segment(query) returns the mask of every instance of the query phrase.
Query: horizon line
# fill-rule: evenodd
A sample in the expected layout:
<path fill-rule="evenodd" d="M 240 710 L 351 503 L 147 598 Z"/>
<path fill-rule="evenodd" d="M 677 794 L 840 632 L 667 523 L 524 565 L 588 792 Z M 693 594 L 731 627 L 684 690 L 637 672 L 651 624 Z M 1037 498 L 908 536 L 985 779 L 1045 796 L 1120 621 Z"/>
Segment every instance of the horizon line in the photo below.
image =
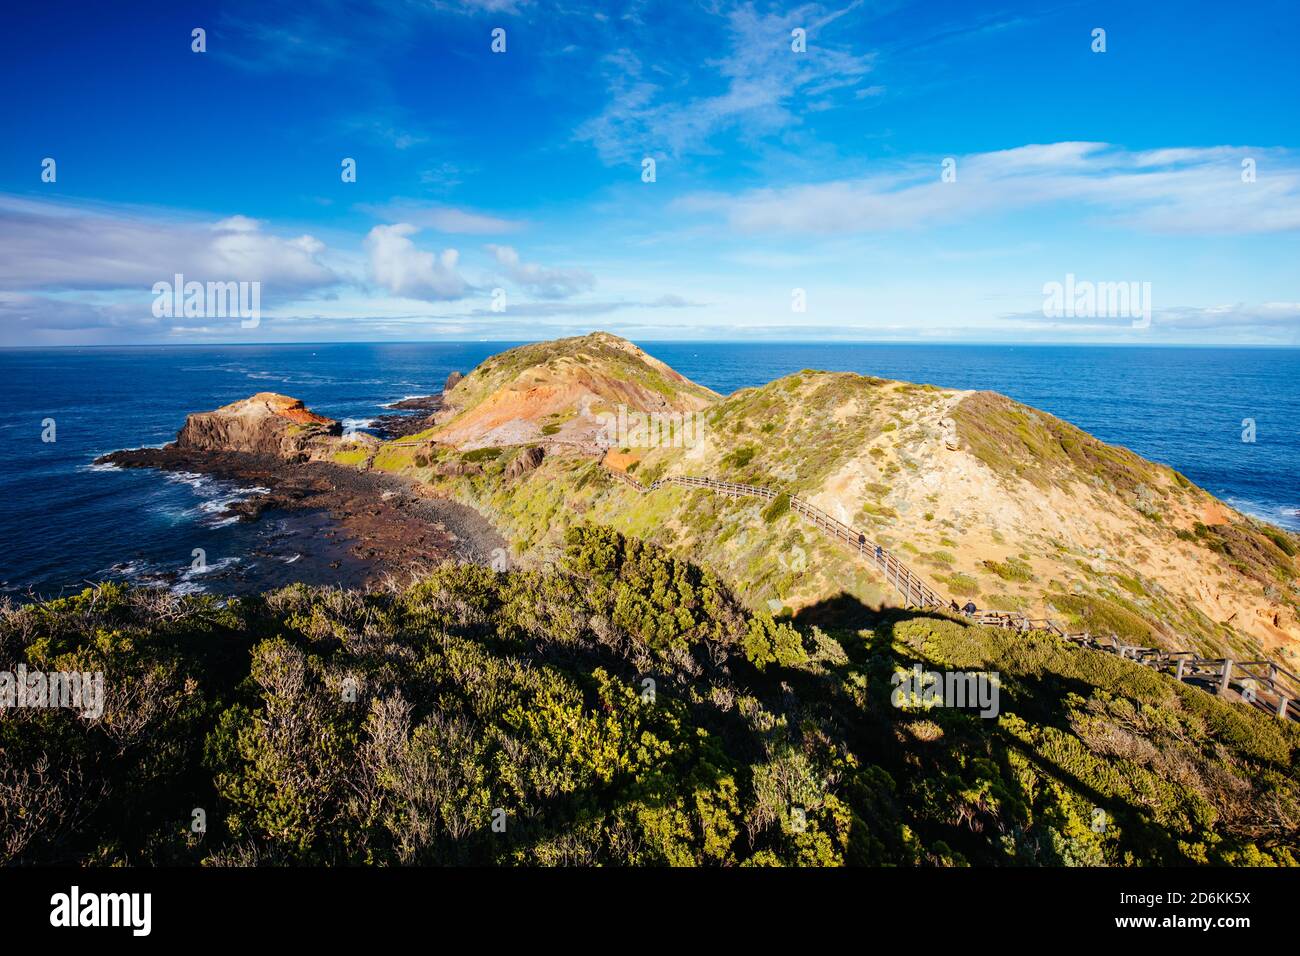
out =
<path fill-rule="evenodd" d="M 750 346 L 773 345 L 855 345 L 958 348 L 967 347 L 1157 349 L 1300 350 L 1300 344 L 1252 343 L 1234 343 L 1230 344 L 1161 342 L 1030 342 L 985 340 L 955 341 L 851 339 L 641 339 L 610 333 L 633 343 L 684 345 L 739 345 Z M 583 337 L 584 333 L 550 338 L 503 339 L 438 339 L 318 340 L 263 342 L 228 342 L 97 343 L 50 345 L 0 345 L 0 351 L 32 351 L 78 349 L 217 348 L 370 345 L 527 345 Z"/>

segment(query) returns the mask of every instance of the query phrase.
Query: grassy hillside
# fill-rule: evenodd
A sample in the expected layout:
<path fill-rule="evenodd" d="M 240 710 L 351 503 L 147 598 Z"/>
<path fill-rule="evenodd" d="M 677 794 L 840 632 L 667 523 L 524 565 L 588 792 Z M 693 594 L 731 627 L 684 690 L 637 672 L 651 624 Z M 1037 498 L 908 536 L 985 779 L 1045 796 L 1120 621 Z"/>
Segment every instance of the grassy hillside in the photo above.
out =
<path fill-rule="evenodd" d="M 489 358 L 479 365 L 444 396 L 444 401 L 458 411 L 470 410 L 499 391 L 517 384 L 531 385 L 563 373 L 596 372 L 609 378 L 637 384 L 675 404 L 681 396 L 689 396 L 707 403 L 719 398 L 715 393 L 688 380 L 665 364 L 654 359 L 627 341 L 607 333 L 595 333 L 588 335 L 520 346 Z"/>
<path fill-rule="evenodd" d="M 1234 512 L 1172 469 L 1096 439 L 1067 423 L 992 392 L 966 392 L 849 374 L 805 371 L 698 406 L 706 419 L 702 439 L 691 448 L 613 446 L 604 462 L 647 483 L 669 474 L 719 477 L 797 494 L 894 550 L 946 596 L 988 607 L 1051 617 L 1066 625 L 1139 643 L 1244 658 L 1270 657 L 1300 667 L 1300 569 L 1297 537 Z M 752 608 L 776 601 L 797 608 L 846 591 L 872 607 L 894 600 L 884 583 L 787 514 L 765 514 L 755 503 L 716 501 L 708 493 L 666 489 L 644 497 L 602 479 L 594 465 L 601 451 L 572 440 L 594 435 L 593 409 L 606 409 L 635 384 L 641 407 L 654 407 L 652 393 L 683 408 L 705 397 L 685 387 L 666 367 L 612 336 L 596 335 L 515 349 L 489 360 L 457 386 L 447 420 L 424 436 L 435 443 L 423 449 L 390 448 L 373 465 L 407 474 L 431 493 L 452 496 L 485 511 L 513 541 L 516 559 L 540 561 L 575 521 L 595 520 L 677 549 L 714 567 Z M 505 481 L 505 469 L 523 445 L 542 445 L 548 458 L 539 470 Z"/>
<path fill-rule="evenodd" d="M 0 862 L 194 863 L 787 864 L 1295 864 L 1300 843 L 1299 728 L 1229 704 L 1112 656 L 899 611 L 876 616 L 846 597 L 808 608 L 793 622 L 749 613 L 710 572 L 604 528 L 571 529 L 552 571 L 503 573 L 452 564 L 405 588 L 374 594 L 293 588 L 228 604 L 108 587 L 0 614 L 0 668 L 104 670 L 109 707 L 98 721 L 61 711 L 17 710 L 0 720 Z M 890 677 L 919 663 L 931 670 L 991 670 L 1001 677 L 1000 713 L 987 719 L 968 709 L 895 707 Z M 206 833 L 191 830 L 196 807 L 206 811 Z"/>

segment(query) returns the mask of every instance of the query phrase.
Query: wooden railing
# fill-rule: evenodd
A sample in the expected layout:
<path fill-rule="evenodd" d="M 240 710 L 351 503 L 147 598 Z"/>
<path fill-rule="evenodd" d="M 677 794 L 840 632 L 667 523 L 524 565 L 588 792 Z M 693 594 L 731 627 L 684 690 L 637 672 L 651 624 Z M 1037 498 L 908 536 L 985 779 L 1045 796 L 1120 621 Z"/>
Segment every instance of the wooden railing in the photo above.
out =
<path fill-rule="evenodd" d="M 887 549 L 866 537 L 865 533 L 856 530 L 793 494 L 789 499 L 791 510 L 805 521 L 851 548 L 881 571 L 890 585 L 902 595 L 906 607 L 931 608 L 950 607 L 934 588 Z M 770 489 L 707 478 L 672 476 L 661 478 L 646 486 L 622 471 L 609 472 L 643 493 L 668 484 L 707 489 L 732 497 L 754 497 L 766 500 L 775 499 L 780 494 Z"/>
<path fill-rule="evenodd" d="M 1016 611 L 982 610 L 966 616 L 980 625 L 1024 632 L 1048 632 L 1080 646 L 1112 653 L 1222 695 L 1234 690 L 1242 701 L 1281 717 L 1300 720 L 1300 677 L 1271 660 L 1238 662 L 1225 658 L 1204 658 L 1189 650 L 1176 651 L 1125 644 L 1114 635 L 1098 637 L 1086 632 L 1071 632 L 1049 618 L 1032 618 Z M 868 539 L 866 535 L 798 497 L 790 495 L 790 508 L 796 515 L 848 547 L 877 568 L 909 608 L 953 610 L 957 603 L 946 600 L 922 577 L 910 569 L 889 550 Z M 621 470 L 607 469 L 609 474 L 643 494 L 670 484 L 716 492 L 731 497 L 752 497 L 771 501 L 781 494 L 771 489 L 704 477 L 666 476 L 646 485 Z"/>

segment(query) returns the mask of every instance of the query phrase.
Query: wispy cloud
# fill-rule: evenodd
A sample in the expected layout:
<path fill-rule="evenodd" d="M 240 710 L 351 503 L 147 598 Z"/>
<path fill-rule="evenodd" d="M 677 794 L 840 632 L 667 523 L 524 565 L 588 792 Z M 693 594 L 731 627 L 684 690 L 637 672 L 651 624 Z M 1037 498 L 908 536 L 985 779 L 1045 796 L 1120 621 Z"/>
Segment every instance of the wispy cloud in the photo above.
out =
<path fill-rule="evenodd" d="M 333 71 L 343 64 L 364 62 L 382 50 L 391 56 L 396 50 L 403 49 L 413 40 L 412 20 L 429 21 L 432 5 L 416 3 L 389 4 L 379 0 L 317 0 L 300 6 L 260 4 L 246 11 L 223 13 L 211 35 L 209 46 L 212 55 L 221 61 L 253 73 L 284 72 L 318 74 Z"/>
<path fill-rule="evenodd" d="M 540 298 L 549 299 L 566 298 L 593 288 L 595 284 L 595 278 L 585 270 L 546 268 L 536 263 L 525 263 L 513 247 L 488 244 L 487 248 L 508 278 L 516 284 Z"/>
<path fill-rule="evenodd" d="M 1154 309 L 1149 332 L 1157 337 L 1162 333 L 1192 333 L 1205 331 L 1266 334 L 1289 333 L 1293 341 L 1300 338 L 1300 302 L 1267 302 L 1263 303 L 1238 303 L 1210 306 L 1180 306 Z M 1046 316 L 1040 312 L 1005 315 L 1002 319 L 1018 323 L 1040 324 L 1074 332 L 1111 332 L 1131 325 L 1129 320 L 1100 320 L 1089 317 Z"/>
<path fill-rule="evenodd" d="M 1053 204 L 1072 203 L 1092 214 L 1099 222 L 1159 233 L 1216 234 L 1272 233 L 1300 229 L 1300 159 L 1290 150 L 1244 147 L 1185 148 L 1135 152 L 1101 143 L 1062 142 L 954 157 L 956 181 L 941 181 L 942 156 L 925 163 L 911 162 L 865 177 L 744 191 L 738 194 L 700 193 L 679 200 L 679 210 L 720 216 L 734 229 L 747 233 L 841 234 L 924 228 Z M 1243 159 L 1255 161 L 1255 181 L 1243 181 Z"/>
<path fill-rule="evenodd" d="M 526 226 L 526 222 L 450 206 L 413 200 L 395 199 L 383 204 L 359 204 L 357 209 L 389 222 L 405 222 L 446 233 L 476 235 L 497 235 L 517 232 Z"/>
<path fill-rule="evenodd" d="M 436 10 L 452 12 L 468 15 L 474 15 L 486 13 L 513 14 L 521 13 L 533 5 L 532 0 L 431 0 L 430 6 Z"/>
<path fill-rule="evenodd" d="M 23 290 L 82 289 L 149 289 L 153 283 L 180 272 L 200 281 L 259 281 L 282 290 L 299 290 L 330 285 L 342 278 L 322 260 L 326 244 L 311 235 L 285 236 L 268 232 L 261 221 L 238 215 L 215 221 L 188 220 L 123 208 L 73 206 L 0 195 L 0 289 Z"/>
<path fill-rule="evenodd" d="M 681 56 L 669 66 L 647 65 L 631 48 L 619 48 L 604 57 L 605 78 L 613 96 L 603 111 L 577 128 L 578 140 L 592 143 L 605 163 L 623 163 L 648 155 L 678 157 L 688 153 L 708 152 L 716 135 L 729 130 L 752 140 L 800 124 L 795 103 L 819 101 L 857 88 L 872 69 L 874 54 L 854 52 L 821 40 L 820 27 L 837 19 L 823 8 L 809 3 L 785 14 L 759 12 L 752 4 L 743 4 L 726 14 L 728 52 L 720 58 L 705 58 L 701 65 Z M 792 32 L 796 27 L 807 31 L 807 50 L 803 52 L 792 51 Z M 699 93 L 713 86 L 717 92 Z"/>
<path fill-rule="evenodd" d="M 477 308 L 461 313 L 455 313 L 452 317 L 474 318 L 499 320 L 504 316 L 515 318 L 584 318 L 631 310 L 671 310 L 697 308 L 702 307 L 702 303 L 693 302 L 676 295 L 664 295 L 652 300 L 616 300 L 569 302 L 531 302 L 511 305 L 503 312 L 496 312 L 490 308 Z"/>

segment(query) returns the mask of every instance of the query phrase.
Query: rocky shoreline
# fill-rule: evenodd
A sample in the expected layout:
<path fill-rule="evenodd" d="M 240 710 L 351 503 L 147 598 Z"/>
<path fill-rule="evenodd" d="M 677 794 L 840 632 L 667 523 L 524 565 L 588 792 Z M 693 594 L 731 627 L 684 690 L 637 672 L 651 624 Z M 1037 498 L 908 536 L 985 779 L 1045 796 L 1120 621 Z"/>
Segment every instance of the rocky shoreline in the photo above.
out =
<path fill-rule="evenodd" d="M 429 417 L 443 407 L 441 394 L 408 398 L 387 406 L 391 411 L 404 412 L 414 412 L 420 414 L 386 414 L 375 419 L 371 428 L 382 440 L 393 440 L 403 438 L 428 428 L 430 424 Z"/>
<path fill-rule="evenodd" d="M 403 574 L 450 559 L 490 565 L 506 543 L 487 519 L 469 507 L 445 499 L 420 495 L 411 483 L 397 476 L 336 464 L 316 454 L 321 444 L 337 441 L 339 424 L 309 412 L 298 401 L 270 393 L 262 393 L 219 410 L 190 414 L 176 441 L 160 448 L 125 449 L 101 456 L 96 464 L 200 474 L 268 491 L 234 502 L 219 516 L 254 521 L 267 512 L 315 512 L 328 515 L 333 527 L 347 540 L 348 554 L 360 564 L 366 585 L 391 574 Z M 386 438 L 403 437 L 429 427 L 431 414 L 442 406 L 441 395 L 407 398 L 390 407 L 400 412 L 380 418 L 375 426 Z M 338 540 L 321 541 L 337 552 Z M 337 538 L 323 531 L 315 537 Z"/>
<path fill-rule="evenodd" d="M 325 511 L 350 540 L 350 554 L 368 564 L 368 580 L 452 559 L 491 564 L 494 550 L 505 547 L 505 541 L 486 519 L 469 507 L 444 499 L 419 496 L 402 478 L 316 461 L 293 461 L 269 455 L 188 449 L 174 445 L 118 451 L 101 457 L 97 462 L 127 468 L 151 468 L 202 474 L 270 491 L 231 504 L 223 515 L 253 521 L 267 511 Z"/>

